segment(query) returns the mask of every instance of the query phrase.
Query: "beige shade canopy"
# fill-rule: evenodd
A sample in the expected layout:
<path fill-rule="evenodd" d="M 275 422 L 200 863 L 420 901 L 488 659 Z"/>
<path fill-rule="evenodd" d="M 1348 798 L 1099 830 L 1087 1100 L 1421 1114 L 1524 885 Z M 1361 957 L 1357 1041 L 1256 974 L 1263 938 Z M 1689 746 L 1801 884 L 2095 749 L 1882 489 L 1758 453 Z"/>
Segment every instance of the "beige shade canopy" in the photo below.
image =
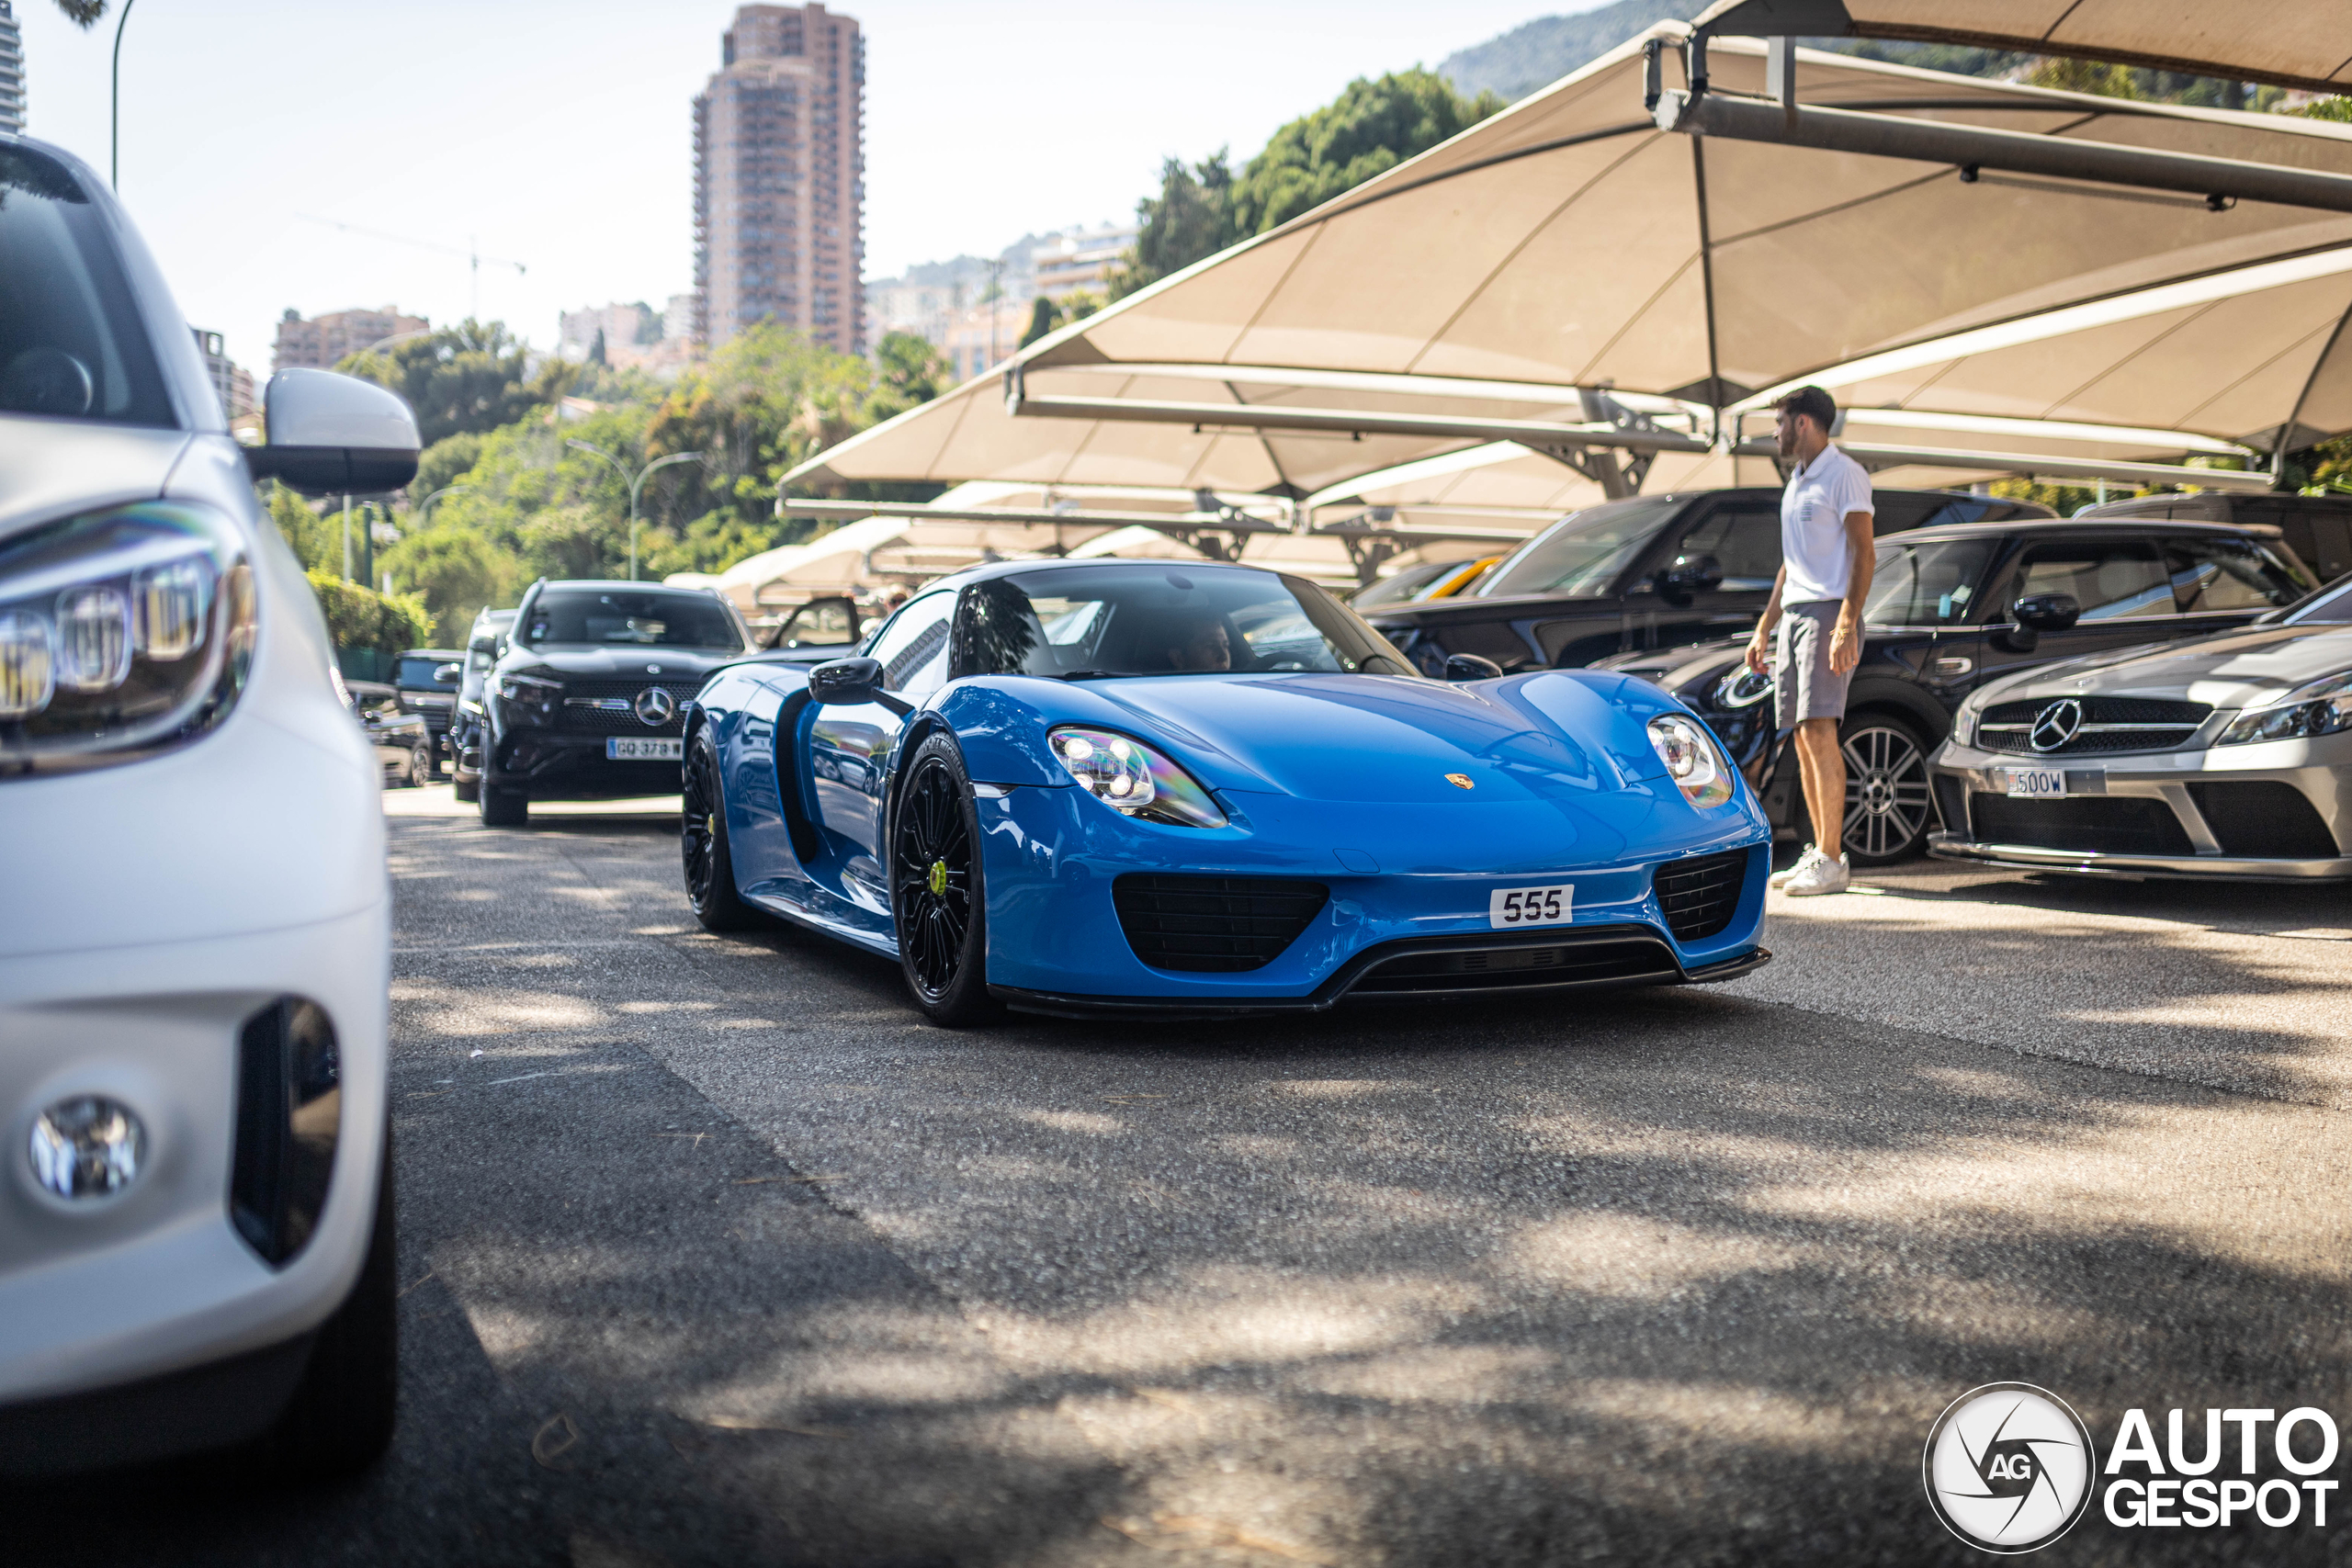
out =
<path fill-rule="evenodd" d="M 2265 0 L 2258 6 L 2199 0 L 1722 0 L 1694 20 L 1694 26 L 1814 37 L 1847 36 L 1965 45 L 2023 52 L 2059 54 L 2323 91 L 2340 91 L 2352 83 L 2352 0 Z"/>
<path fill-rule="evenodd" d="M 2339 397 L 2324 319 L 2352 243 L 2352 215 L 2247 200 L 2216 212 L 2199 200 L 2056 179 L 1985 175 L 1969 182 L 1953 166 L 1659 131 L 1643 106 L 1643 40 L 1633 40 L 1548 89 L 1270 233 L 1234 247 L 1029 347 L 1015 357 L 1030 400 L 1110 399 L 1210 407 L 1246 404 L 1577 424 L 1580 387 L 1603 387 L 1668 429 L 1709 434 L 1714 415 L 1781 385 L 1846 376 L 1842 400 L 1912 410 L 2153 425 L 2262 446 L 2291 416 L 2306 431 L 2352 429 L 2352 386 Z M 1164 424 L 1010 413 L 993 376 L 841 444 L 786 476 L 800 486 L 858 479 L 1011 479 L 1309 493 L 1400 464 L 1487 444 L 1479 435 L 1273 431 L 1220 426 L 1208 415 Z M 2352 175 L 2352 130 L 2324 122 L 2086 97 L 1799 50 L 1795 80 L 1802 103 Z M 2083 362 L 2112 371 L 2098 387 L 2042 367 L 2003 389 L 1936 375 L 1932 366 L 2068 335 L 2067 363 L 2116 299 L 2145 338 L 2160 333 L 2165 288 L 2197 296 L 2176 308 L 2211 318 L 2187 359 L 2148 341 Z M 1724 38 L 1709 56 L 1717 92 L 1762 92 L 1762 43 Z M 1689 29 L 1665 23 L 1649 36 L 1678 45 Z M 1681 56 L 1668 50 L 1665 76 L 1679 85 Z M 1645 487 L 1668 480 L 1667 455 Z"/>

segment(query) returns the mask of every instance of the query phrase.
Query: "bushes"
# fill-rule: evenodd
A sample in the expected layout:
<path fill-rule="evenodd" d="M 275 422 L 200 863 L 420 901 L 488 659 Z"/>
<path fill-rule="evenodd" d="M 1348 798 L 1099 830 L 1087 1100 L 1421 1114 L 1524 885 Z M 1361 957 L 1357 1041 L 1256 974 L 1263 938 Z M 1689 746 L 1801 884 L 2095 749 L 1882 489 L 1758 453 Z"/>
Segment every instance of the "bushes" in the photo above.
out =
<path fill-rule="evenodd" d="M 393 656 L 407 649 L 424 645 L 432 625 L 423 597 L 413 593 L 381 594 L 315 569 L 307 577 L 317 597 L 337 653 L 368 651 Z"/>

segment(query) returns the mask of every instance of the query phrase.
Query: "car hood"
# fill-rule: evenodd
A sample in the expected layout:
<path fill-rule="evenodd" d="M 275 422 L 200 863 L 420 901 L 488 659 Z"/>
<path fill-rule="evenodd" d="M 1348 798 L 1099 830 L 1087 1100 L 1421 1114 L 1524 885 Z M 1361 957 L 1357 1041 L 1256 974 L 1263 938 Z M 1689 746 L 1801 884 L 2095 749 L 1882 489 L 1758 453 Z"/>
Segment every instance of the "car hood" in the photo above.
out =
<path fill-rule="evenodd" d="M 2129 695 L 2193 701 L 2219 709 L 2260 706 L 2309 682 L 2352 668 L 2352 626 L 2325 627 L 2268 626 L 2234 631 L 2188 642 L 2137 647 L 2052 664 L 1984 688 L 1982 702 L 2091 694 Z"/>
<path fill-rule="evenodd" d="M 1551 797 L 1616 789 L 1665 773 L 1645 728 L 1650 716 L 1679 707 L 1657 688 L 1623 677 L 1583 671 L 1542 671 L 1494 681 L 1453 685 L 1399 677 L 1306 674 L 1164 677 L 1099 681 L 1070 688 L 1065 709 L 1100 707 L 1099 722 L 1166 741 L 1213 786 L 1323 800 L 1447 804 Z"/>
<path fill-rule="evenodd" d="M 510 671 L 549 671 L 560 675 L 616 680 L 702 677 L 721 665 L 741 658 L 740 653 L 662 647 L 608 648 L 557 646 L 516 649 L 500 667 Z"/>
<path fill-rule="evenodd" d="M 161 497 L 173 468 L 192 439 L 186 432 L 0 414 L 0 539 L 38 525 L 79 513 Z"/>

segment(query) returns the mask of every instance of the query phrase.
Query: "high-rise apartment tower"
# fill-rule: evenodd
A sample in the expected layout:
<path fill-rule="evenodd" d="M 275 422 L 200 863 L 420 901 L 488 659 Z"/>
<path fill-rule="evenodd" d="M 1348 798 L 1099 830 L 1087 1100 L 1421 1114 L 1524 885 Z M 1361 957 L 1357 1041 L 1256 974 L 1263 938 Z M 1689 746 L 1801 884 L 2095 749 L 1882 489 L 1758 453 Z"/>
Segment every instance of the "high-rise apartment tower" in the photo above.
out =
<path fill-rule="evenodd" d="M 11 0 L 0 0 L 0 132 L 21 133 L 25 124 L 26 102 L 24 66 L 19 23 L 14 15 Z"/>
<path fill-rule="evenodd" d="M 741 6 L 723 39 L 723 66 L 695 101 L 696 337 L 713 348 L 763 319 L 805 331 L 814 341 L 845 354 L 863 351 L 865 333 L 862 275 L 864 46 L 857 22 L 814 5 Z"/>

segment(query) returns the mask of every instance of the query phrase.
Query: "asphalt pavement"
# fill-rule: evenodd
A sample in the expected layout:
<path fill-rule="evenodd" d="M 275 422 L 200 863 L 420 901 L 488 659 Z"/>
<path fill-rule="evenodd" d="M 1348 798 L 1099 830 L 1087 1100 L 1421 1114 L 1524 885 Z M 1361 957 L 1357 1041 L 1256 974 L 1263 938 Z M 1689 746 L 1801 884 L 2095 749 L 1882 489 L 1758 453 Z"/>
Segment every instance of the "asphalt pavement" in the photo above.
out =
<path fill-rule="evenodd" d="M 1773 907 L 1774 965 L 1732 986 L 1200 1026 L 1012 1020 L 981 1032 L 932 1031 L 902 1002 L 896 967 L 786 927 L 719 939 L 696 928 L 680 896 L 673 818 L 569 807 L 516 832 L 482 829 L 441 790 L 393 794 L 395 1100 L 401 1193 L 404 1407 L 394 1453 L 360 1484 L 294 1495 L 197 1466 L 3 1497 L 15 1560 L 130 1563 L 1022 1564 L 1981 1562 L 1937 1526 L 1920 1490 L 1920 1446 L 1937 1412 L 1974 1384 L 2017 1379 L 2051 1388 L 2107 1431 L 2126 1406 L 2316 1406 L 2352 1416 L 2346 1313 L 2352 917 L 2343 892 L 2087 883 L 1927 865 L 1865 879 L 1866 892 Z M 2120 1531 L 2093 1513 L 2045 1562 L 2352 1561 L 2352 1530 Z"/>

